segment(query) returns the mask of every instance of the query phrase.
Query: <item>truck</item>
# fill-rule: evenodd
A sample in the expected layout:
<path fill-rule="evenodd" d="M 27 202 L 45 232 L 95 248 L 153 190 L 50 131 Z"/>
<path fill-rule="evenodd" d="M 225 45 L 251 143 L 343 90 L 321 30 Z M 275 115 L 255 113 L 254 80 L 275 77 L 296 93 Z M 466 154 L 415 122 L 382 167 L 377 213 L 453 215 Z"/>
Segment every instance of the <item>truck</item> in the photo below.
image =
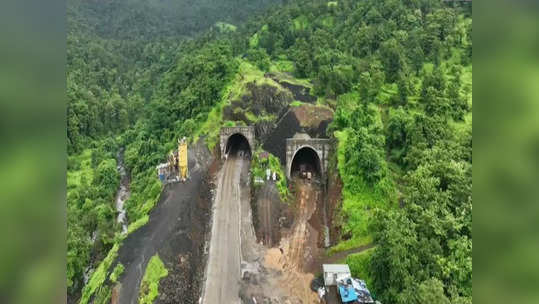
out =
<path fill-rule="evenodd" d="M 375 303 L 364 281 L 353 277 L 352 277 L 348 264 L 323 264 L 323 284 L 325 285 L 318 288 L 324 290 L 317 290 L 318 294 L 329 304 L 368 303 Z"/>

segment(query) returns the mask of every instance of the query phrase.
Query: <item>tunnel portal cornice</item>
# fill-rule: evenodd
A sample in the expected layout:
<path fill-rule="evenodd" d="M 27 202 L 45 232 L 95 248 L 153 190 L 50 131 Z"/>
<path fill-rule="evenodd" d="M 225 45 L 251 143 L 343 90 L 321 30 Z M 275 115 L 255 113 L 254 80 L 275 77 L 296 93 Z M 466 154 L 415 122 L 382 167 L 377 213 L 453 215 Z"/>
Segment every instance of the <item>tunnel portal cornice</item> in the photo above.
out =
<path fill-rule="evenodd" d="M 225 158 L 226 148 L 228 140 L 232 135 L 236 134 L 240 134 L 246 138 L 249 144 L 251 151 L 255 151 L 255 130 L 254 126 L 237 126 L 233 127 L 221 127 L 220 134 L 220 146 L 221 158 L 223 159 Z"/>
<path fill-rule="evenodd" d="M 329 139 L 313 138 L 309 138 L 307 134 L 307 136 L 297 136 L 297 134 L 294 138 L 290 138 L 286 139 L 286 170 L 287 178 L 290 179 L 291 175 L 292 163 L 295 156 L 298 151 L 306 147 L 310 148 L 316 152 L 320 161 L 320 167 L 322 180 L 325 180 L 329 159 L 330 141 Z"/>

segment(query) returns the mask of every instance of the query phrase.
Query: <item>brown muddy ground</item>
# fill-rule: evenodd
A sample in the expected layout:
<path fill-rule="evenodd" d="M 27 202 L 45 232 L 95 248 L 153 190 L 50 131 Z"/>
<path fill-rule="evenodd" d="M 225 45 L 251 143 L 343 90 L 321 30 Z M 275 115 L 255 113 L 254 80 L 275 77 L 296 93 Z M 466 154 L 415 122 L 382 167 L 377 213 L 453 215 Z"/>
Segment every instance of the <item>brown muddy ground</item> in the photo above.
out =
<path fill-rule="evenodd" d="M 298 107 L 295 107 L 291 109 L 300 123 L 300 127 L 308 129 L 307 130 L 311 129 L 312 137 L 321 137 L 325 138 L 326 136 L 325 132 L 319 133 L 319 127 L 324 128 L 323 132 L 327 126 L 333 119 L 334 111 L 327 107 L 323 106 L 319 106 L 307 104 L 305 104 Z"/>
<path fill-rule="evenodd" d="M 314 277 L 313 266 L 322 252 L 320 246 L 321 214 L 319 210 L 323 204 L 322 189 L 319 184 L 302 179 L 294 179 L 292 183 L 294 200 L 290 205 L 281 203 L 281 215 L 285 214 L 288 221 L 293 216 L 293 222 L 288 228 L 284 225 L 280 225 L 281 240 L 276 243 L 267 242 L 267 223 L 260 223 L 257 233 L 265 244 L 266 249 L 260 252 L 260 259 L 257 260 L 256 269 L 242 280 L 241 296 L 243 303 L 254 303 L 252 299 L 256 299 L 257 303 L 319 303 L 318 296 L 310 288 L 310 284 Z M 273 184 L 266 182 L 261 191 L 257 201 L 257 207 L 262 208 L 258 216 L 259 220 L 264 221 L 264 216 L 271 213 L 275 218 L 276 212 L 263 210 L 268 196 L 264 188 L 272 189 Z M 275 222 L 276 218 L 268 220 Z"/>
<path fill-rule="evenodd" d="M 280 246 L 284 250 L 284 254 L 286 258 L 285 269 L 292 269 L 306 272 L 310 270 L 315 257 L 319 255 L 321 227 L 320 208 L 322 197 L 321 187 L 317 184 L 301 178 L 296 178 L 291 182 L 294 184 L 295 200 L 295 204 L 294 208 L 297 215 L 288 235 L 284 236 Z"/>
<path fill-rule="evenodd" d="M 255 227 L 257 240 L 267 247 L 271 247 L 275 244 L 279 243 L 281 235 L 280 230 L 280 225 L 283 221 L 281 218 L 281 202 L 278 191 L 273 181 L 267 181 L 255 192 L 257 192 L 253 200 L 254 204 L 253 213 L 255 216 Z"/>

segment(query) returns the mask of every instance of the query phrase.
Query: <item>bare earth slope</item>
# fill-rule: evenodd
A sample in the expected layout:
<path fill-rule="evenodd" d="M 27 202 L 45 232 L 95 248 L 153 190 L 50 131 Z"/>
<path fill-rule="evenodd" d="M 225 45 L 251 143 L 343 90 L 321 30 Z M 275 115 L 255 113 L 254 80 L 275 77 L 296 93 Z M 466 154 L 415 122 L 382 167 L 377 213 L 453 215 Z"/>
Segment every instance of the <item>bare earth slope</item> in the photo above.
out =
<path fill-rule="evenodd" d="M 197 254 L 197 244 L 203 244 L 203 239 L 195 240 L 192 236 L 197 234 L 192 229 L 205 229 L 199 225 L 193 225 L 196 218 L 201 216 L 197 213 L 202 211 L 197 204 L 200 200 L 203 193 L 209 190 L 204 185 L 204 181 L 211 156 L 203 143 L 199 143 L 189 151 L 190 179 L 185 183 L 169 184 L 164 190 L 157 205 L 151 213 L 148 223 L 131 234 L 125 239 L 119 252 L 118 261 L 124 265 L 125 269 L 120 281 L 119 303 L 124 304 L 138 303 L 138 299 L 140 283 L 150 257 L 158 253 L 169 270 L 178 260 L 177 255 L 188 253 L 193 255 L 190 260 L 191 265 L 187 267 L 191 273 L 189 275 L 191 281 L 196 279 L 197 264 L 201 264 L 201 254 Z M 187 294 L 184 303 L 196 303 L 196 299 L 193 299 L 194 294 Z M 192 284 L 197 282 L 188 282 Z"/>

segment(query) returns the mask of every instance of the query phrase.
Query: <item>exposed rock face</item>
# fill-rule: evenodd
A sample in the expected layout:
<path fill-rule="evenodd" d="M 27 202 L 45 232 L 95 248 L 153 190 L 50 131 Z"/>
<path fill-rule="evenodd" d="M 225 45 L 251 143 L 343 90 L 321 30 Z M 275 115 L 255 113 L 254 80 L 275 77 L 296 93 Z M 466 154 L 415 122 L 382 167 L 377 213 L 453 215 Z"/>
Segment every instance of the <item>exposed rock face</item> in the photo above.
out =
<path fill-rule="evenodd" d="M 249 125 L 257 121 L 262 117 L 272 117 L 274 121 L 286 111 L 289 104 L 293 99 L 291 93 L 286 90 L 281 89 L 273 85 L 265 84 L 258 85 L 254 82 L 251 82 L 246 85 L 246 93 L 239 99 L 231 101 L 231 105 L 224 109 L 224 119 L 234 121 L 242 121 Z"/>

